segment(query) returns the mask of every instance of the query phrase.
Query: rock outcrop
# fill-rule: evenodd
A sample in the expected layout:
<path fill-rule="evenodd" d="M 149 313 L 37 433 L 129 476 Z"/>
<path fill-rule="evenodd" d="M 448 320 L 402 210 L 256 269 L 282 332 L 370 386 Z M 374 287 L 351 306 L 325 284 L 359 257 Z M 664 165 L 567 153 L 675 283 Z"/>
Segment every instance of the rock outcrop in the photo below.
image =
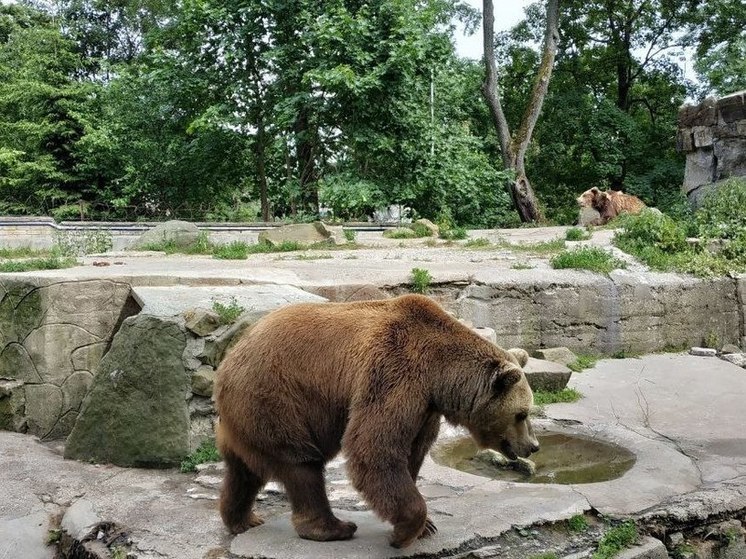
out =
<path fill-rule="evenodd" d="M 685 105 L 680 109 L 678 120 L 677 149 L 686 154 L 686 165 L 683 190 L 692 205 L 699 206 L 704 196 L 718 185 L 720 181 L 731 177 L 746 176 L 746 90 L 718 99 L 708 98 L 698 105 Z"/>

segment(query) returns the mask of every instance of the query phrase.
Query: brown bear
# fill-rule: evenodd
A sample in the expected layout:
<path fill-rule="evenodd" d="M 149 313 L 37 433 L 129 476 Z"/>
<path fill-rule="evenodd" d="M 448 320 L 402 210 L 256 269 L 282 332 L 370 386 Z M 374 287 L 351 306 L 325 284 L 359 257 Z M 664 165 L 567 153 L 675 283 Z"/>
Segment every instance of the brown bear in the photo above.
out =
<path fill-rule="evenodd" d="M 590 225 L 603 225 L 607 223 L 612 219 L 625 212 L 633 214 L 640 213 L 646 206 L 638 197 L 611 190 L 607 191 L 601 191 L 597 187 L 593 187 L 582 194 L 577 198 L 577 202 L 580 208 L 592 208 L 599 212 L 600 216 L 590 222 Z"/>
<path fill-rule="evenodd" d="M 480 447 L 498 450 L 511 458 L 526 457 L 539 449 L 528 416 L 534 398 L 521 368 L 529 357 L 524 350 L 503 350 L 459 322 L 428 297 L 409 294 L 395 299 L 347 303 L 298 304 L 281 308 L 264 317 L 242 337 L 218 368 L 215 394 L 219 418 L 218 445 L 227 467 L 220 503 L 221 518 L 233 534 L 264 522 L 252 510 L 256 494 L 270 478 L 283 483 L 292 508 L 292 522 L 300 537 L 318 541 L 350 539 L 358 527 L 334 517 L 324 489 L 324 466 L 343 449 L 351 482 L 381 518 L 394 524 L 391 546 L 404 547 L 436 530 L 428 518 L 426 504 L 415 484 L 424 457 L 435 440 L 443 416 L 451 423 L 466 427 Z"/>

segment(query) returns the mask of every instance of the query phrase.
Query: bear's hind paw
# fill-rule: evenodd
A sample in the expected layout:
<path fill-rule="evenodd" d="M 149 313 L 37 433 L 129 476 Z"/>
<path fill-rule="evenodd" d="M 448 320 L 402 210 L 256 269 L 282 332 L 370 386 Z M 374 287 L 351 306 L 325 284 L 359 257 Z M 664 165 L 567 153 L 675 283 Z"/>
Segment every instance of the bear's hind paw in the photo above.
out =
<path fill-rule="evenodd" d="M 426 520 L 426 523 L 423 529 L 418 538 L 419 539 L 426 538 L 431 536 L 435 534 L 438 530 L 432 520 L 428 517 Z"/>

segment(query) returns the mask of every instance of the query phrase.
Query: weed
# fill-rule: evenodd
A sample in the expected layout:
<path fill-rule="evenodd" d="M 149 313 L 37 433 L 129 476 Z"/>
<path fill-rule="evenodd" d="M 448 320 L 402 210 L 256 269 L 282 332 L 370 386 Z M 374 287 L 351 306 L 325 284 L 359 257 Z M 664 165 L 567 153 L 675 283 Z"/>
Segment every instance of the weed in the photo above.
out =
<path fill-rule="evenodd" d="M 533 269 L 536 267 L 535 266 L 525 262 L 518 262 L 511 265 L 512 270 L 513 269 L 519 270 L 526 269 Z"/>
<path fill-rule="evenodd" d="M 594 367 L 597 362 L 597 357 L 590 355 L 578 355 L 576 360 L 568 365 L 568 368 L 575 372 L 579 372 L 585 369 Z"/>
<path fill-rule="evenodd" d="M 128 554 L 125 548 L 121 547 L 112 547 L 110 550 L 112 559 L 127 559 L 128 555 Z"/>
<path fill-rule="evenodd" d="M 710 331 L 704 339 L 703 342 L 703 346 L 707 348 L 712 348 L 716 349 L 720 348 L 719 337 L 715 332 Z"/>
<path fill-rule="evenodd" d="M 591 236 L 591 232 L 576 227 L 572 227 L 567 230 L 564 238 L 568 241 L 580 241 L 589 239 Z"/>
<path fill-rule="evenodd" d="M 207 232 L 201 231 L 194 242 L 186 246 L 181 245 L 172 240 L 166 240 L 165 238 L 160 242 L 155 242 L 142 246 L 139 250 L 150 251 L 164 252 L 167 254 L 188 254 L 193 255 L 210 254 L 214 248 L 210 242 Z"/>
<path fill-rule="evenodd" d="M 249 252 L 249 245 L 242 241 L 234 241 L 228 244 L 216 246 L 213 251 L 213 258 L 220 259 L 230 259 L 234 260 L 247 259 Z"/>
<path fill-rule="evenodd" d="M 577 401 L 582 398 L 582 394 L 573 388 L 565 388 L 561 390 L 552 392 L 538 390 L 533 393 L 535 406 L 542 406 L 557 403 L 571 403 Z"/>
<path fill-rule="evenodd" d="M 241 314 L 245 311 L 245 308 L 238 303 L 234 296 L 227 305 L 222 303 L 219 301 L 213 301 L 212 310 L 218 314 L 222 324 L 230 324 L 236 321 Z"/>
<path fill-rule="evenodd" d="M 215 445 L 214 441 L 209 440 L 204 442 L 191 454 L 181 462 L 180 468 L 181 472 L 192 472 L 196 471 L 196 466 L 203 463 L 216 462 L 220 461 L 221 457 Z"/>
<path fill-rule="evenodd" d="M 0 247 L 0 259 L 9 259 L 35 257 L 43 257 L 53 255 L 51 251 L 34 249 L 27 246 L 25 247 Z"/>
<path fill-rule="evenodd" d="M 395 229 L 390 229 L 383 232 L 383 237 L 391 239 L 409 239 L 416 238 L 416 234 L 413 230 L 406 228 L 393 228 Z"/>
<path fill-rule="evenodd" d="M 111 250 L 113 245 L 111 232 L 105 229 L 98 229 L 62 231 L 58 231 L 56 238 L 56 247 L 59 253 L 63 256 L 73 257 L 96 253 L 102 253 Z"/>
<path fill-rule="evenodd" d="M 603 537 L 599 543 L 597 551 L 593 554 L 592 559 L 611 559 L 616 556 L 619 552 L 631 546 L 637 541 L 638 537 L 637 529 L 633 521 L 629 520 L 622 523 L 610 529 Z"/>
<path fill-rule="evenodd" d="M 343 231 L 345 238 L 346 239 L 348 243 L 352 243 L 356 242 L 357 235 L 357 231 L 350 229 L 344 229 Z"/>
<path fill-rule="evenodd" d="M 476 249 L 480 249 L 487 248 L 492 246 L 491 242 L 488 239 L 479 237 L 481 238 L 468 239 L 464 246 L 467 248 Z"/>
<path fill-rule="evenodd" d="M 672 551 L 671 556 L 675 559 L 681 559 L 690 558 L 694 555 L 695 551 L 694 546 L 689 543 L 685 542 L 678 545 Z"/>
<path fill-rule="evenodd" d="M 329 254 L 308 254 L 302 253 L 295 256 L 295 259 L 300 260 L 313 260 L 330 259 L 334 258 Z"/>
<path fill-rule="evenodd" d="M 59 543 L 62 537 L 62 529 L 50 529 L 47 534 L 46 543 L 47 546 L 55 545 L 55 544 Z"/>
<path fill-rule="evenodd" d="M 567 524 L 570 531 L 578 533 L 585 532 L 588 528 L 588 524 L 587 520 L 583 514 L 577 514 L 568 519 Z"/>
<path fill-rule="evenodd" d="M 583 247 L 581 248 L 563 252 L 551 258 L 551 264 L 554 269 L 583 269 L 606 274 L 615 269 L 626 267 L 626 263 L 614 257 L 608 251 L 595 247 Z"/>
<path fill-rule="evenodd" d="M 422 223 L 411 223 L 411 229 L 414 233 L 415 237 L 420 238 L 427 237 L 431 237 L 433 234 L 432 230 Z"/>
<path fill-rule="evenodd" d="M 462 227 L 456 227 L 448 229 L 440 229 L 439 235 L 441 239 L 450 240 L 459 240 L 466 239 L 468 235 L 467 230 Z"/>
<path fill-rule="evenodd" d="M 49 270 L 67 268 L 75 266 L 78 262 L 73 258 L 61 258 L 58 256 L 50 256 L 46 258 L 40 258 L 20 260 L 11 260 L 0 263 L 0 272 L 6 273 L 23 272 L 38 270 Z"/>
<path fill-rule="evenodd" d="M 428 292 L 433 278 L 428 270 L 419 268 L 414 268 L 411 270 L 412 280 L 412 291 L 416 293 L 425 294 Z"/>

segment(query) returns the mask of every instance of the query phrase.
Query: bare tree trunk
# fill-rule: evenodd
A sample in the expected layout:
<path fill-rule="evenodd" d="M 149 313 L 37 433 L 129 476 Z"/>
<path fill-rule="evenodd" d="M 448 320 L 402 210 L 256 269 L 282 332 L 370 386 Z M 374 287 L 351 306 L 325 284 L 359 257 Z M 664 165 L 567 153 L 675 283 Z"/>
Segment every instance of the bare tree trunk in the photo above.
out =
<path fill-rule="evenodd" d="M 263 118 L 261 116 L 258 121 L 256 144 L 256 152 L 258 180 L 260 191 L 260 198 L 262 221 L 267 222 L 270 220 L 270 211 L 268 199 L 268 190 L 265 163 L 265 151 L 266 137 Z"/>
<path fill-rule="evenodd" d="M 486 76 L 482 91 L 491 113 L 499 139 L 504 167 L 514 171 L 515 177 L 510 186 L 511 197 L 520 217 L 523 222 L 539 221 L 543 218 L 534 192 L 525 172 L 525 156 L 548 89 L 558 45 L 559 0 L 547 0 L 547 17 L 542 59 L 529 102 L 516 135 L 512 137 L 501 104 L 497 86 L 497 70 L 494 52 L 494 6 L 492 0 L 483 0 L 484 51 L 486 71 Z"/>

